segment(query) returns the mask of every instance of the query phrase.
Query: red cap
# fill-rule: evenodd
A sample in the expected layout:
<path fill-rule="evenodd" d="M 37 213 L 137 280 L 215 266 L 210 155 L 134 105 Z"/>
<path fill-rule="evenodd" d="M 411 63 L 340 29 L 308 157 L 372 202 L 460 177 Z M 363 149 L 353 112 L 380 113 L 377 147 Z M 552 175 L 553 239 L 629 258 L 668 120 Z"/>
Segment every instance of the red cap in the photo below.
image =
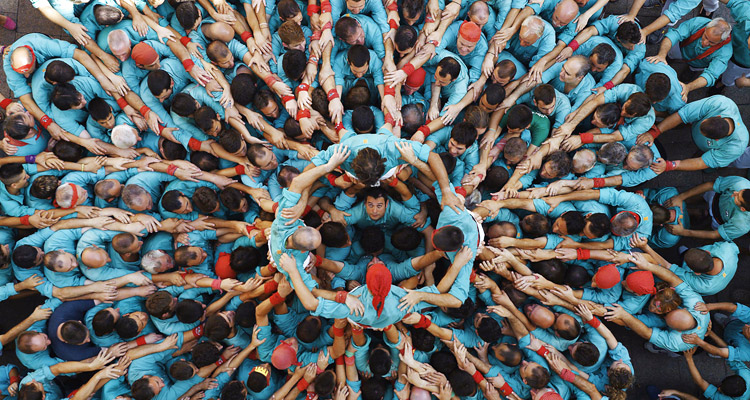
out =
<path fill-rule="evenodd" d="M 475 23 L 471 21 L 465 21 L 460 25 L 459 33 L 463 38 L 472 42 L 479 42 L 481 35 L 481 28 Z"/>
<path fill-rule="evenodd" d="M 236 273 L 230 266 L 230 253 L 226 253 L 222 252 L 219 255 L 216 262 L 215 271 L 216 275 L 221 279 L 232 278 L 236 278 Z"/>
<path fill-rule="evenodd" d="M 144 65 L 148 65 L 154 63 L 158 59 L 158 55 L 154 49 L 149 45 L 143 42 L 140 42 L 134 46 L 131 53 L 131 57 L 136 64 Z"/>
<path fill-rule="evenodd" d="M 408 86 L 412 88 L 420 88 L 424 83 L 426 75 L 426 71 L 421 67 L 417 69 L 408 76 L 405 83 Z"/>
<path fill-rule="evenodd" d="M 539 400 L 563 400 L 563 398 L 558 394 L 554 392 L 547 392 L 541 396 Z"/>
<path fill-rule="evenodd" d="M 639 295 L 651 295 L 656 293 L 656 290 L 654 286 L 654 279 L 653 274 L 649 271 L 637 271 L 631 273 L 627 276 L 625 280 L 627 287 L 635 293 Z"/>
<path fill-rule="evenodd" d="M 274 367 L 280 370 L 284 370 L 288 369 L 291 365 L 299 365 L 297 358 L 296 351 L 287 342 L 283 341 L 274 349 L 271 358 L 271 362 Z"/>
<path fill-rule="evenodd" d="M 607 264 L 607 265 L 600 267 L 595 274 L 593 279 L 597 287 L 601 289 L 608 289 L 613 287 L 619 283 L 621 279 L 620 274 L 617 267 L 613 264 Z"/>

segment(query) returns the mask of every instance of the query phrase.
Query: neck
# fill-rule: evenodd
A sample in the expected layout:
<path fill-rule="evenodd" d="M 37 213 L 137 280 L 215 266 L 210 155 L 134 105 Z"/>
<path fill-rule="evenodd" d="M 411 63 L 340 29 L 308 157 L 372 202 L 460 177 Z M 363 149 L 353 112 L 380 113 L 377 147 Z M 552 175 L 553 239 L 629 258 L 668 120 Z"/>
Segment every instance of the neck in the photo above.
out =
<path fill-rule="evenodd" d="M 676 209 L 670 209 L 669 212 L 669 218 L 667 222 L 670 223 L 675 221 L 677 216 L 676 215 Z"/>

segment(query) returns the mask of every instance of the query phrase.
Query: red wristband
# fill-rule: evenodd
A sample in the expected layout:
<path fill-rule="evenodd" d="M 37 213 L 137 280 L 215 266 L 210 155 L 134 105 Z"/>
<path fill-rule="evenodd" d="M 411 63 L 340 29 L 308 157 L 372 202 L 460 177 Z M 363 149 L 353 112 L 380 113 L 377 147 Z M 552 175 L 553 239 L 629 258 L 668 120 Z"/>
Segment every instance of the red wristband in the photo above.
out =
<path fill-rule="evenodd" d="M 273 86 L 273 84 L 277 82 L 279 80 L 273 75 L 269 75 L 262 79 L 263 80 L 269 88 Z"/>
<path fill-rule="evenodd" d="M 329 101 L 330 101 L 336 98 L 340 98 L 339 97 L 338 91 L 334 88 L 327 92 L 327 97 Z"/>
<path fill-rule="evenodd" d="M 285 104 L 289 101 L 294 101 L 295 99 L 295 97 L 290 95 L 287 95 L 282 97 L 282 103 Z"/>
<path fill-rule="evenodd" d="M 321 3 L 320 8 L 321 6 L 321 11 L 326 12 L 331 12 L 332 10 L 331 4 L 329 0 L 322 0 Z"/>
<path fill-rule="evenodd" d="M 562 379 L 567 382 L 571 382 L 575 381 L 575 374 L 567 368 L 563 368 L 559 375 Z"/>
<path fill-rule="evenodd" d="M 167 173 L 170 175 L 174 176 L 175 173 L 178 168 L 176 165 L 172 164 L 170 164 L 167 169 Z"/>
<path fill-rule="evenodd" d="M 335 127 L 336 133 L 340 133 L 340 131 L 345 129 L 342 122 L 338 122 Z"/>
<path fill-rule="evenodd" d="M 362 334 L 364 330 L 361 326 L 352 326 L 352 333 L 355 334 Z"/>
<path fill-rule="evenodd" d="M 568 45 L 573 51 L 576 51 L 579 47 L 580 45 L 577 40 L 573 39 Z"/>
<path fill-rule="evenodd" d="M 240 35 L 243 42 L 246 42 L 253 37 L 252 33 L 248 31 L 244 31 Z"/>
<path fill-rule="evenodd" d="M 399 182 L 400 182 L 398 178 L 394 176 L 394 179 L 388 184 L 390 187 L 394 187 L 398 186 Z"/>
<path fill-rule="evenodd" d="M 505 382 L 501 388 L 500 389 L 500 390 L 503 395 L 503 396 L 508 397 L 512 392 L 513 394 L 513 390 L 507 382 Z"/>
<path fill-rule="evenodd" d="M 603 85 L 607 90 L 611 89 L 615 86 L 613 82 L 612 81 L 608 81 Z"/>
<path fill-rule="evenodd" d="M 593 178 L 594 184 L 594 188 L 601 188 L 605 186 L 606 184 L 605 178 Z"/>
<path fill-rule="evenodd" d="M 322 263 L 323 262 L 323 258 L 320 256 L 319 255 L 315 255 L 315 261 L 314 265 L 315 267 L 319 267 Z"/>
<path fill-rule="evenodd" d="M 16 376 L 10 376 L 9 379 L 10 384 L 16 383 L 21 381 L 21 377 L 18 375 L 14 375 Z"/>
<path fill-rule="evenodd" d="M 395 96 L 395 87 L 392 87 L 388 85 L 387 84 L 384 88 L 384 95 L 388 95 Z"/>
<path fill-rule="evenodd" d="M 465 197 L 467 196 L 467 191 L 461 186 L 457 187 L 456 186 L 455 191 L 456 193 L 461 195 Z"/>
<path fill-rule="evenodd" d="M 7 98 L 0 101 L 0 108 L 5 109 L 6 109 L 9 104 L 13 102 L 12 101 L 10 98 Z"/>
<path fill-rule="evenodd" d="M 394 1 L 386 7 L 386 10 L 391 11 L 398 11 L 398 5 L 396 1 Z"/>
<path fill-rule="evenodd" d="M 25 215 L 20 217 L 20 223 L 23 225 L 28 226 L 32 225 L 30 223 L 30 215 Z"/>
<path fill-rule="evenodd" d="M 275 202 L 272 207 L 272 210 L 275 214 L 279 206 L 279 203 L 277 202 Z"/>
<path fill-rule="evenodd" d="M 163 131 L 165 128 L 166 127 L 160 124 L 158 126 L 158 131 L 159 129 L 158 135 L 161 135 Z"/>
<path fill-rule="evenodd" d="M 275 274 L 277 271 L 277 269 L 275 265 L 273 264 L 268 264 L 267 267 L 269 273 L 271 274 Z"/>
<path fill-rule="evenodd" d="M 198 140 L 194 138 L 190 138 L 188 144 L 188 148 L 193 151 L 199 151 L 201 147 L 201 142 Z"/>
<path fill-rule="evenodd" d="M 190 72 L 194 66 L 195 64 L 191 59 L 187 59 L 182 61 L 182 64 L 184 68 L 187 72 Z"/>
<path fill-rule="evenodd" d="M 539 355 L 543 357 L 550 351 L 544 346 L 542 346 L 535 352 Z"/>
<path fill-rule="evenodd" d="M 345 329 L 334 326 L 332 328 L 333 333 L 335 337 L 339 337 L 344 336 L 345 333 Z"/>
<path fill-rule="evenodd" d="M 315 14 L 320 12 L 320 6 L 315 4 L 311 5 L 308 5 L 307 8 L 307 15 L 310 17 Z"/>
<path fill-rule="evenodd" d="M 325 214 L 326 212 L 323 208 L 319 209 L 315 212 L 319 215 L 318 216 L 322 218 Z"/>
<path fill-rule="evenodd" d="M 391 126 L 395 126 L 395 120 L 391 114 L 390 113 L 386 113 L 384 117 L 384 122 L 393 125 Z"/>
<path fill-rule="evenodd" d="M 677 162 L 675 161 L 666 161 L 665 159 L 666 169 L 665 167 L 665 172 L 674 170 L 677 166 Z"/>
<path fill-rule="evenodd" d="M 298 121 L 303 118 L 310 118 L 310 110 L 306 109 L 301 109 L 297 112 L 295 120 L 296 119 Z"/>
<path fill-rule="evenodd" d="M 335 295 L 335 302 L 342 304 L 344 304 L 346 301 L 346 297 L 347 299 L 348 292 L 344 291 L 337 291 Z"/>
<path fill-rule="evenodd" d="M 309 205 L 306 205 L 306 206 L 302 214 L 303 217 L 307 215 L 312 209 L 313 208 Z"/>
<path fill-rule="evenodd" d="M 302 82 L 304 83 L 301 83 L 297 86 L 296 91 L 308 91 L 309 93 L 310 86 L 309 84 Z"/>
<path fill-rule="evenodd" d="M 199 325 L 193 329 L 192 328 L 192 332 L 195 338 L 200 338 L 203 336 L 204 330 L 204 325 Z"/>
<path fill-rule="evenodd" d="M 244 175 L 245 173 L 245 166 L 241 164 L 239 164 L 234 167 L 235 171 L 238 175 Z"/>
<path fill-rule="evenodd" d="M 129 105 L 124 97 L 121 97 L 116 100 L 118 106 L 123 110 Z M 1 104 L 0 104 L 1 107 L 3 105 Z"/>
<path fill-rule="evenodd" d="M 592 317 L 592 319 L 588 321 L 586 321 L 586 323 L 595 329 L 599 327 L 601 325 L 601 321 L 597 318 L 596 317 Z"/>
<path fill-rule="evenodd" d="M 192 41 L 191 40 L 189 36 L 184 36 L 180 38 L 180 43 L 184 46 L 185 46 Z"/>
<path fill-rule="evenodd" d="M 477 370 L 474 373 L 472 376 L 473 380 L 478 384 L 479 384 L 485 379 L 481 372 Z"/>
<path fill-rule="evenodd" d="M 398 22 L 395 21 L 395 19 L 389 19 L 388 21 L 388 25 L 393 29 L 398 29 L 399 25 Z"/>
<path fill-rule="evenodd" d="M 584 132 L 579 135 L 582 144 L 586 144 L 593 143 L 594 135 L 593 133 L 589 132 Z"/>
<path fill-rule="evenodd" d="M 332 23 L 333 22 L 329 21 L 327 23 L 323 25 L 322 30 L 331 29 L 332 29 Z"/>
<path fill-rule="evenodd" d="M 297 389 L 301 392 L 305 391 L 309 385 L 309 382 L 306 381 L 303 376 L 303 378 L 299 381 L 298 380 L 297 386 L 296 384 Z"/>
<path fill-rule="evenodd" d="M 139 111 L 141 115 L 145 118 L 147 115 L 151 110 L 148 106 L 145 105 L 141 107 Z"/>
<path fill-rule="evenodd" d="M 136 343 L 139 347 L 140 346 L 147 344 L 146 342 L 145 335 L 143 336 L 141 336 L 136 339 Z"/>
<path fill-rule="evenodd" d="M 353 356 L 346 356 L 344 357 L 345 365 L 349 366 L 353 366 L 355 363 L 355 361 Z"/>
<path fill-rule="evenodd" d="M 219 361 L 218 359 L 215 363 L 216 366 L 221 366 L 227 360 L 222 356 L 220 356 Z"/>
<path fill-rule="evenodd" d="M 278 292 L 277 292 L 272 295 L 269 298 L 272 305 L 275 306 L 280 304 L 284 302 L 285 300 L 285 298 L 281 296 L 280 296 Z"/>
<path fill-rule="evenodd" d="M 339 356 L 341 357 L 336 358 L 335 363 L 337 365 L 344 365 L 345 363 L 344 356 Z"/>
<path fill-rule="evenodd" d="M 221 279 L 214 279 L 211 284 L 211 288 L 214 290 L 220 290 L 221 288 Z"/>
<path fill-rule="evenodd" d="M 432 323 L 430 319 L 426 316 L 425 315 L 421 315 L 420 317 L 420 321 L 416 324 L 413 326 L 416 328 L 420 328 L 427 329 Z"/>
<path fill-rule="evenodd" d="M 426 139 L 431 133 L 432 133 L 430 129 L 427 125 L 422 125 L 422 126 L 418 128 L 418 132 L 422 132 Z"/>
<path fill-rule="evenodd" d="M 577 257 L 575 258 L 578 260 L 586 260 L 590 259 L 590 249 L 578 248 L 576 250 Z"/>
<path fill-rule="evenodd" d="M 268 294 L 276 292 L 276 291 L 278 287 L 278 283 L 274 280 L 270 280 L 264 284 L 264 294 Z"/>
<path fill-rule="evenodd" d="M 657 127 L 659 126 L 654 125 L 648 132 L 651 134 L 654 139 L 655 139 L 661 135 L 662 133 L 662 131 Z"/>
<path fill-rule="evenodd" d="M 49 116 L 45 115 L 40 119 L 40 123 L 42 127 L 46 129 L 47 128 L 54 122 Z"/>
<path fill-rule="evenodd" d="M 406 74 L 408 76 L 415 71 L 415 67 L 410 63 L 408 63 L 402 67 L 402 72 L 403 70 Z"/>

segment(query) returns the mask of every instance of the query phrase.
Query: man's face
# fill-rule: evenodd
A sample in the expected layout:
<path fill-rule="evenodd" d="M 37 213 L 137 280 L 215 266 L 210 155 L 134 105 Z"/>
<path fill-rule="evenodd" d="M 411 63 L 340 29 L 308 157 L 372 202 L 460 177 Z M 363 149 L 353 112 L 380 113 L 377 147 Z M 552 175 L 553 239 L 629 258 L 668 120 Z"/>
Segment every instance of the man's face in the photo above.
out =
<path fill-rule="evenodd" d="M 212 121 L 212 123 L 211 127 L 206 133 L 207 135 L 212 136 L 218 136 L 219 132 L 220 132 L 222 127 L 221 122 L 217 119 L 216 119 Z"/>
<path fill-rule="evenodd" d="M 635 48 L 636 44 L 634 43 L 632 43 L 621 41 L 618 39 L 618 41 L 623 47 L 629 51 L 631 51 Z"/>
<path fill-rule="evenodd" d="M 470 53 L 476 48 L 477 42 L 473 42 L 468 40 L 464 38 L 459 34 L 456 41 L 456 44 L 459 55 L 464 56 L 468 55 Z"/>
<path fill-rule="evenodd" d="M 147 313 L 142 311 L 133 312 L 125 315 L 127 317 L 135 321 L 138 327 L 139 334 L 145 327 L 149 321 L 149 317 Z"/>
<path fill-rule="evenodd" d="M 576 73 L 577 72 L 573 67 L 573 63 L 569 62 L 564 63 L 561 69 L 559 76 L 560 81 L 564 83 L 573 83 L 577 80 Z"/>
<path fill-rule="evenodd" d="M 216 62 L 214 62 L 219 68 L 228 69 L 233 68 L 234 64 L 234 57 L 232 53 L 228 52 L 224 57 L 217 57 L 217 58 Z"/>
<path fill-rule="evenodd" d="M 169 88 L 165 90 L 157 96 L 156 96 L 159 101 L 163 102 L 171 96 L 173 92 L 173 87 L 174 81 L 172 81 Z"/>
<path fill-rule="evenodd" d="M 264 107 L 260 108 L 261 113 L 267 117 L 273 119 L 278 118 L 280 114 L 280 110 L 278 106 L 275 101 L 271 101 Z"/>
<path fill-rule="evenodd" d="M 277 168 L 278 162 L 274 153 L 267 149 L 263 149 L 264 155 L 256 159 L 257 166 L 263 170 L 273 170 Z"/>
<path fill-rule="evenodd" d="M 348 0 L 346 1 L 347 9 L 353 14 L 358 14 L 362 11 L 365 6 L 366 2 L 364 0 L 360 1 L 354 0 Z"/>
<path fill-rule="evenodd" d="M 189 198 L 185 196 L 180 196 L 182 197 L 179 197 L 180 206 L 181 207 L 176 210 L 175 209 L 175 213 L 180 214 L 187 214 L 193 211 L 193 208 L 191 202 Z"/>
<path fill-rule="evenodd" d="M 746 189 L 743 190 L 732 192 L 732 198 L 734 202 L 735 205 L 739 207 L 743 211 L 747 211 L 743 205 L 742 196 Z"/>
<path fill-rule="evenodd" d="M 235 316 L 235 312 L 233 311 L 223 311 L 218 314 L 221 318 L 225 320 L 225 321 L 230 327 L 234 326 Z"/>
<path fill-rule="evenodd" d="M 487 100 L 487 97 L 488 96 L 484 95 L 480 97 L 479 104 L 478 104 L 480 108 L 484 111 L 488 113 L 491 113 L 495 111 L 497 107 L 495 106 L 490 105 Z"/>
<path fill-rule="evenodd" d="M 149 386 L 154 394 L 159 394 L 162 389 L 165 385 L 162 379 L 156 376 L 149 376 L 148 379 Z"/>
<path fill-rule="evenodd" d="M 160 69 L 160 61 L 157 57 L 156 61 L 153 62 L 149 64 L 136 64 L 136 66 L 142 69 L 150 71 L 154 71 Z"/>
<path fill-rule="evenodd" d="M 557 177 L 556 171 L 550 162 L 545 162 L 542 166 L 540 170 L 539 175 L 544 179 L 553 179 Z"/>
<path fill-rule="evenodd" d="M 197 258 L 192 259 L 188 261 L 188 265 L 191 266 L 195 266 L 200 264 L 206 259 L 207 255 L 207 254 L 204 249 L 201 248 L 196 246 L 191 246 L 190 245 L 189 250 L 192 254 L 197 254 Z"/>
<path fill-rule="evenodd" d="M 604 128 L 609 127 L 601 120 L 601 116 L 600 116 L 598 111 L 596 111 L 593 115 L 591 120 L 592 124 L 593 125 L 598 128 Z"/>
<path fill-rule="evenodd" d="M 541 101 L 535 101 L 535 104 L 538 110 L 543 114 L 548 116 L 552 114 L 552 113 L 555 109 L 556 103 L 556 99 L 552 99 L 554 100 L 549 104 L 545 104 Z"/>
<path fill-rule="evenodd" d="M 71 107 L 71 109 L 78 110 L 82 109 L 86 106 L 87 102 L 85 98 L 82 94 L 79 93 L 78 96 L 79 100 L 78 104 Z"/>
<path fill-rule="evenodd" d="M 519 373 L 522 379 L 522 380 L 526 380 L 532 376 L 534 371 L 537 367 L 541 367 L 540 365 L 534 362 L 530 362 L 525 360 L 521 362 L 521 365 L 519 369 Z"/>
<path fill-rule="evenodd" d="M 300 41 L 289 45 L 285 45 L 288 49 L 292 50 L 296 50 L 305 51 L 306 47 L 306 43 L 305 39 Z"/>
<path fill-rule="evenodd" d="M 504 86 L 508 84 L 511 81 L 512 77 L 501 77 L 500 74 L 500 68 L 495 68 L 493 69 L 492 78 L 491 76 L 493 84 L 494 83 L 498 83 Z"/>
<path fill-rule="evenodd" d="M 591 63 L 591 71 L 596 72 L 601 72 L 605 70 L 609 65 L 610 64 L 604 63 L 599 63 L 599 56 L 598 54 L 594 54 L 589 57 L 589 59 Z"/>
<path fill-rule="evenodd" d="M 377 198 L 367 197 L 365 203 L 366 212 L 371 219 L 376 221 L 382 218 L 386 212 L 387 206 L 387 201 L 384 197 Z"/>
<path fill-rule="evenodd" d="M 451 83 L 453 79 L 450 75 L 446 74 L 445 76 L 441 76 L 442 68 L 443 67 L 438 67 L 436 70 L 434 77 L 434 81 L 436 85 L 440 87 L 444 87 L 450 84 Z"/>
<path fill-rule="evenodd" d="M 463 155 L 467 148 L 466 145 L 458 143 L 455 139 L 451 138 L 449 141 L 448 146 L 448 150 L 451 156 L 456 157 Z"/>
<path fill-rule="evenodd" d="M 540 37 L 539 35 L 535 34 L 530 34 L 530 30 L 527 26 L 522 26 L 519 33 L 519 44 L 524 47 L 528 47 L 534 44 Z"/>
<path fill-rule="evenodd" d="M 712 27 L 705 30 L 701 38 L 701 46 L 706 47 L 711 47 L 720 44 L 722 41 L 720 28 L 716 27 Z"/>
<path fill-rule="evenodd" d="M 576 16 L 569 11 L 571 10 L 565 10 L 561 9 L 565 6 L 564 2 L 560 2 L 553 13 L 551 22 L 553 26 L 557 28 L 562 27 L 566 25 L 572 21 Z"/>
<path fill-rule="evenodd" d="M 62 262 L 59 267 L 57 266 L 54 268 L 56 272 L 67 272 L 72 270 L 78 267 L 78 263 L 76 258 L 73 254 L 65 252 L 61 257 Z"/>
<path fill-rule="evenodd" d="M 128 60 L 130 57 L 131 51 L 132 49 L 130 43 L 127 43 L 126 45 L 120 48 L 115 47 L 115 48 L 110 47 L 110 49 L 112 53 L 120 62 L 124 62 Z"/>
<path fill-rule="evenodd" d="M 553 222 L 552 229 L 553 233 L 560 235 L 567 235 L 568 233 L 567 229 L 567 225 L 564 219 L 562 218 L 558 218 Z"/>
<path fill-rule="evenodd" d="M 369 68 L 369 63 L 367 63 L 361 67 L 357 67 L 350 63 L 349 66 L 352 73 L 357 78 L 362 78 L 367 72 Z"/>
<path fill-rule="evenodd" d="M 364 45 L 365 43 L 365 33 L 361 26 L 357 26 L 357 27 L 353 36 L 346 42 L 350 45 L 357 45 L 355 44 Z"/>
<path fill-rule="evenodd" d="M 99 124 L 104 128 L 110 130 L 114 128 L 115 126 L 115 118 L 112 112 L 107 117 L 106 119 L 99 121 L 95 121 Z"/>

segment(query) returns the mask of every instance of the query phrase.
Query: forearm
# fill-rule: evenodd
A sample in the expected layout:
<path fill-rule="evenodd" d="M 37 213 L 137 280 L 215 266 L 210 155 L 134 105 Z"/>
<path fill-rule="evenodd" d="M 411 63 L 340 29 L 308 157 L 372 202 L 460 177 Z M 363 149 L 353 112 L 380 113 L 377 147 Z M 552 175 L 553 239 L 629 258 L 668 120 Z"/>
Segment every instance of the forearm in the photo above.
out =
<path fill-rule="evenodd" d="M 0 336 L 0 343 L 5 346 L 15 340 L 15 338 L 23 332 L 27 330 L 31 325 L 36 322 L 36 319 L 33 319 L 29 316 L 18 324 L 13 327 L 7 332 L 1 335 Z"/>
<path fill-rule="evenodd" d="M 718 240 L 722 238 L 719 232 L 715 230 L 686 230 L 679 236 L 692 237 L 702 239 L 707 239 Z"/>
<path fill-rule="evenodd" d="M 657 56 L 662 57 L 666 57 L 668 53 L 672 46 L 672 44 L 671 40 L 665 37 L 662 41 L 658 52 Z"/>
<path fill-rule="evenodd" d="M 663 14 L 647 26 L 641 30 L 642 35 L 648 36 L 650 34 L 664 27 L 671 22 L 667 16 Z"/>
<path fill-rule="evenodd" d="M 718 347 L 711 344 L 705 341 L 701 341 L 697 344 L 707 352 L 716 356 L 718 356 L 726 359 L 729 358 L 729 349 L 725 347 Z"/>
<path fill-rule="evenodd" d="M 652 329 L 647 326 L 642 322 L 630 314 L 627 314 L 622 320 L 625 325 L 632 330 L 641 337 L 646 340 L 650 340 L 652 333 Z"/>
<path fill-rule="evenodd" d="M 422 297 L 422 301 L 432 304 L 439 307 L 457 308 L 461 306 L 462 304 L 456 297 L 450 294 L 446 293 L 437 294 L 429 293 L 425 293 Z"/>
<path fill-rule="evenodd" d="M 696 385 L 698 385 L 702 392 L 706 390 L 708 386 L 708 382 L 703 379 L 692 357 L 686 357 L 686 361 L 692 379 Z"/>
<path fill-rule="evenodd" d="M 692 158 L 683 160 L 675 160 L 675 165 L 674 170 L 687 171 L 694 171 L 707 169 L 708 167 L 705 162 L 701 157 Z"/>

